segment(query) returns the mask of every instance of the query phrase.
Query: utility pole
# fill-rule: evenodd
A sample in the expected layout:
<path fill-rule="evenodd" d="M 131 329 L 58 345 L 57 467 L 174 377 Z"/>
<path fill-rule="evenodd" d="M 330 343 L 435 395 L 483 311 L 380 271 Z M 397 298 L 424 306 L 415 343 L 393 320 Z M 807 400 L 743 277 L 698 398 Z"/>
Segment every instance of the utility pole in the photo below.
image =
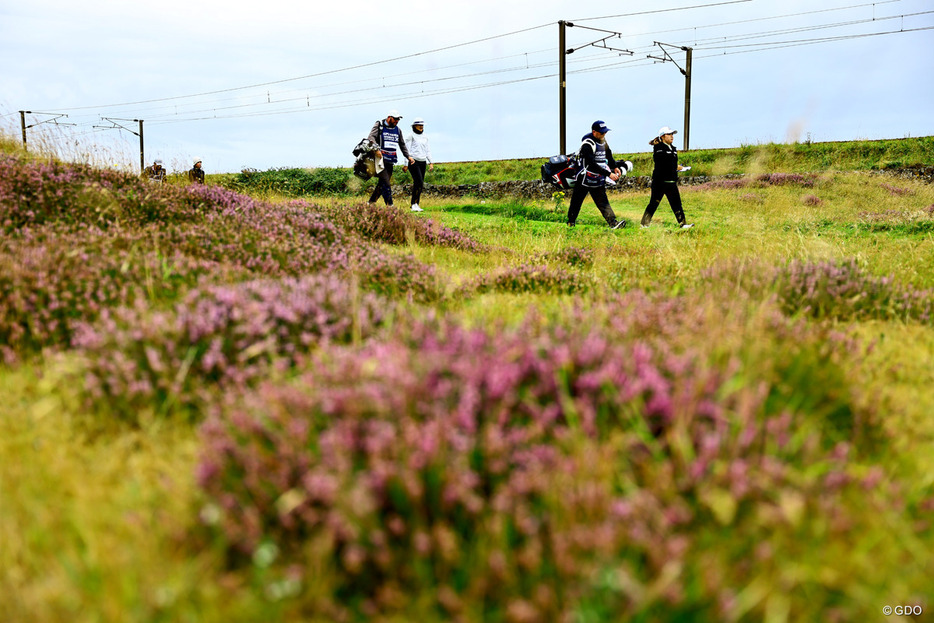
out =
<path fill-rule="evenodd" d="M 685 81 L 684 125 L 683 151 L 689 151 L 690 122 L 691 87 L 692 65 L 692 55 L 693 49 L 690 47 L 683 48 L 686 52 L 686 64 L 684 73 Z"/>
<path fill-rule="evenodd" d="M 31 128 L 44 123 L 53 123 L 58 126 L 69 125 L 76 125 L 72 123 L 58 123 L 58 119 L 69 116 L 67 114 L 59 113 L 50 113 L 27 111 L 20 110 L 22 138 L 24 149 L 27 149 L 27 136 L 26 132 L 27 128 Z M 53 118 L 38 121 L 34 124 L 26 125 L 25 116 L 26 114 L 30 114 L 48 116 Z"/>
<path fill-rule="evenodd" d="M 143 130 L 143 120 L 138 120 L 138 126 L 139 130 L 138 134 L 140 143 L 140 165 L 141 171 L 145 169 L 144 149 Z"/>
<path fill-rule="evenodd" d="M 566 136 L 566 57 L 579 49 L 592 46 L 619 53 L 620 56 L 634 54 L 631 50 L 616 48 L 607 45 L 607 40 L 614 38 L 622 38 L 622 33 L 584 26 L 579 28 L 601 32 L 608 34 L 596 40 L 574 48 L 566 48 L 565 27 L 575 27 L 574 23 L 562 20 L 558 22 L 559 28 L 559 120 L 560 154 L 567 154 Z"/>
<path fill-rule="evenodd" d="M 127 119 L 102 117 L 101 119 L 111 123 L 111 126 L 92 126 L 101 129 L 119 129 L 127 131 L 139 137 L 140 148 L 140 167 L 141 171 L 145 169 L 144 145 L 143 130 L 143 120 L 139 119 Z M 132 122 L 138 123 L 138 132 L 122 125 L 117 122 Z"/>
<path fill-rule="evenodd" d="M 566 57 L 567 53 L 566 48 L 566 34 L 565 36 L 566 25 L 574 25 L 566 23 L 563 19 L 558 22 L 559 30 L 559 154 L 566 154 Z"/>
<path fill-rule="evenodd" d="M 663 57 L 648 55 L 647 57 L 663 62 L 673 62 L 685 78 L 684 128 L 683 143 L 683 151 L 689 150 L 690 118 L 691 82 L 692 70 L 692 56 L 693 48 L 685 46 L 678 46 L 657 42 L 654 43 L 660 47 L 664 55 Z M 680 49 L 686 53 L 686 64 L 683 69 L 668 52 L 665 46 Z"/>

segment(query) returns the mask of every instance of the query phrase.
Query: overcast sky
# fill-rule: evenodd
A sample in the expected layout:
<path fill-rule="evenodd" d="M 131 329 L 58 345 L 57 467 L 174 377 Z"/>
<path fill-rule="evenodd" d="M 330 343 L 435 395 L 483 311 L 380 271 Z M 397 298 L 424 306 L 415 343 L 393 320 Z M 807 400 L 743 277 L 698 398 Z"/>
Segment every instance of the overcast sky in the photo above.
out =
<path fill-rule="evenodd" d="M 208 173 L 284 167 L 351 166 L 353 147 L 377 120 L 397 108 L 407 134 L 415 116 L 423 117 L 436 162 L 551 156 L 559 152 L 558 21 L 575 23 L 567 32 L 567 123 L 568 151 L 574 151 L 593 120 L 602 119 L 612 128 L 607 138 L 617 154 L 649 151 L 648 141 L 663 124 L 681 130 L 675 145 L 683 145 L 685 79 L 674 62 L 655 62 L 666 53 L 683 69 L 686 45 L 693 48 L 690 148 L 709 148 L 775 142 L 871 139 L 934 135 L 934 0 L 855 0 L 633 1 L 597 4 L 550 0 L 516 3 L 501 0 L 376 2 L 199 1 L 127 2 L 55 0 L 0 1 L 0 129 L 20 137 L 20 110 L 26 110 L 27 141 L 55 140 L 67 157 L 139 166 L 138 119 L 142 119 L 146 162 L 161 157 L 170 170 L 186 170 L 197 156 Z"/>

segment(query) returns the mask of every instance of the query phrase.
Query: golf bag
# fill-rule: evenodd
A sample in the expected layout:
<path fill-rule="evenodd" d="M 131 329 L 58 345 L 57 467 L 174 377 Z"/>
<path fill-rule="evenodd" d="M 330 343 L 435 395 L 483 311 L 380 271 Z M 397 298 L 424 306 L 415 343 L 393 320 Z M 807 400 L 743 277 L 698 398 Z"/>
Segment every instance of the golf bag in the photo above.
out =
<path fill-rule="evenodd" d="M 581 169 L 581 165 L 576 155 L 558 155 L 552 157 L 545 163 L 541 167 L 541 175 L 542 181 L 550 183 L 559 190 L 570 190 L 575 184 L 575 178 Z"/>
<path fill-rule="evenodd" d="M 352 151 L 356 159 L 353 165 L 353 174 L 357 177 L 365 181 L 375 176 L 377 172 L 376 157 L 379 147 L 364 137 Z"/>
<path fill-rule="evenodd" d="M 577 153 L 569 156 L 561 155 L 551 157 L 541 168 L 542 181 L 551 183 L 556 188 L 562 190 L 569 190 L 575 186 L 576 178 L 583 166 L 577 155 Z M 633 171 L 633 162 L 628 161 L 616 162 L 623 176 Z M 606 177 L 606 186 L 615 186 L 616 182 Z"/>

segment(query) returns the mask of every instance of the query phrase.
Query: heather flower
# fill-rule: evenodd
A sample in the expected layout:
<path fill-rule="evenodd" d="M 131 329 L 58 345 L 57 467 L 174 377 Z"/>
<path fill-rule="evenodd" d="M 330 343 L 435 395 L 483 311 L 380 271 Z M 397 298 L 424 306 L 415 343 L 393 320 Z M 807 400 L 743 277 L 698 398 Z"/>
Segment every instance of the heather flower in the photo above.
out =
<path fill-rule="evenodd" d="M 172 300 L 207 276 L 224 280 L 230 272 L 212 262 L 200 260 L 178 253 L 166 256 L 154 251 L 136 251 L 96 232 L 58 233 L 46 229 L 41 239 L 12 238 L 0 242 L 0 341 L 6 345 L 8 359 L 50 348 L 67 348 L 79 324 L 92 322 L 108 309 L 132 305 L 140 299 Z"/>
<path fill-rule="evenodd" d="M 696 329 L 692 312 L 674 313 L 683 300 L 659 300 L 637 293 L 572 312 L 556 325 L 531 317 L 517 329 L 469 330 L 449 322 L 423 322 L 366 344 L 316 354 L 304 372 L 287 383 L 270 383 L 229 401 L 202 426 L 204 446 L 199 481 L 211 500 L 230 500 L 219 523 L 230 542 L 247 556 L 268 539 L 285 551 L 302 551 L 290 544 L 324 535 L 340 561 L 335 575 L 341 595 L 365 598 L 387 587 L 405 594 L 436 595 L 438 608 L 456 608 L 465 600 L 481 598 L 495 610 L 524 599 L 549 620 L 558 620 L 575 603 L 595 597 L 593 581 L 605 564 L 626 568 L 638 582 L 648 582 L 674 560 L 704 575 L 688 561 L 713 513 L 734 530 L 764 535 L 829 511 L 818 505 L 830 472 L 852 470 L 801 414 L 768 406 L 789 404 L 767 371 L 754 390 L 727 390 L 729 380 L 752 371 L 710 365 L 697 351 L 674 345 L 686 322 Z M 826 339 L 778 322 L 767 339 L 796 346 L 774 360 L 775 379 L 787 365 L 815 377 L 815 413 L 852 398 Z M 600 603 L 616 613 L 652 608 L 637 596 L 623 594 Z M 754 510 L 772 491 L 788 489 L 773 519 Z M 686 586 L 678 579 L 657 602 L 672 608 L 688 599 Z M 838 502 L 863 480 L 833 478 L 829 497 Z M 376 597 L 372 614 L 399 612 L 396 600 Z M 419 567 L 442 586 L 426 586 L 412 568 Z M 691 499 L 708 499 L 707 506 L 692 507 Z M 605 483 L 626 482 L 625 493 Z M 815 360 L 801 360 L 801 351 L 813 354 Z"/>
<path fill-rule="evenodd" d="M 91 397 L 129 416 L 143 406 L 197 408 L 210 388 L 247 387 L 267 375 L 274 366 L 280 369 L 291 367 L 304 355 L 328 343 L 346 342 L 371 335 L 391 310 L 389 303 L 373 294 L 356 293 L 352 285 L 333 277 L 312 276 L 299 279 L 245 282 L 230 286 L 210 286 L 189 292 L 172 312 L 155 312 L 139 306 L 118 311 L 114 316 L 105 315 L 100 326 L 85 325 L 76 333 L 73 345 L 85 358 L 86 384 Z"/>
<path fill-rule="evenodd" d="M 530 259 L 533 263 L 538 261 L 563 263 L 572 266 L 577 266 L 584 267 L 591 266 L 594 262 L 594 250 L 587 248 L 571 247 L 567 247 L 556 251 L 548 252 L 537 255 Z"/>
<path fill-rule="evenodd" d="M 707 182 L 702 184 L 692 185 L 685 188 L 686 191 L 726 190 L 733 190 L 747 187 L 749 184 L 749 180 L 744 178 L 732 179 L 720 179 Z"/>
<path fill-rule="evenodd" d="M 396 207 L 382 204 L 360 204 L 331 208 L 297 201 L 290 204 L 321 214 L 336 225 L 347 231 L 358 235 L 366 240 L 397 245 L 408 244 L 410 240 L 422 244 L 451 247 L 473 252 L 483 252 L 484 247 L 464 234 L 435 222 L 430 219 L 418 218 Z"/>
<path fill-rule="evenodd" d="M 813 187 L 816 182 L 817 176 L 813 174 L 801 175 L 803 174 L 777 173 L 761 174 L 755 178 L 760 185 L 769 186 L 790 186 Z"/>
<path fill-rule="evenodd" d="M 591 286 L 589 280 L 576 272 L 528 264 L 503 270 L 499 272 L 478 277 L 460 287 L 455 296 L 459 297 L 485 293 L 492 291 L 516 293 L 539 292 L 545 293 L 568 294 L 587 291 Z"/>
<path fill-rule="evenodd" d="M 902 196 L 907 195 L 914 194 L 914 191 L 908 188 L 897 187 L 889 184 L 884 183 L 880 186 L 894 196 Z"/>
<path fill-rule="evenodd" d="M 901 285 L 891 276 L 879 277 L 867 274 L 854 259 L 845 260 L 814 263 L 795 261 L 783 266 L 771 267 L 745 263 L 741 266 L 727 265 L 704 271 L 703 276 L 707 283 L 716 283 L 722 280 L 743 285 L 744 289 L 759 297 L 773 290 L 783 311 L 789 315 L 804 313 L 815 318 L 854 319 L 890 319 L 913 320 L 925 323 L 931 321 L 934 292 Z M 740 280 L 724 274 L 739 270 L 743 276 Z"/>

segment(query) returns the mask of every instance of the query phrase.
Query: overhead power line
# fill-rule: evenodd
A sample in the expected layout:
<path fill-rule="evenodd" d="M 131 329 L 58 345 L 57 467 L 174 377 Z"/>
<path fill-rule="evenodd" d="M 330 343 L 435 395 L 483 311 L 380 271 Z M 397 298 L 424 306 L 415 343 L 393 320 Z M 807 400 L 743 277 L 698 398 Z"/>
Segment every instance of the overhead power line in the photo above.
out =
<path fill-rule="evenodd" d="M 730 45 L 731 42 L 745 41 L 755 37 L 763 37 L 802 31 L 802 29 L 786 29 L 713 38 L 695 48 L 698 54 L 694 59 L 709 58 L 737 52 L 729 52 L 722 54 L 699 54 L 704 51 L 726 49 L 752 51 L 782 48 L 873 36 L 926 29 L 926 28 L 897 31 L 888 31 L 881 33 L 863 33 L 833 37 L 771 41 L 745 45 Z M 311 98 L 305 96 L 276 100 L 275 104 L 318 100 L 319 104 L 308 104 L 304 106 L 294 106 L 284 110 L 269 111 L 258 113 L 262 115 L 318 111 L 345 107 L 352 103 L 364 104 L 358 98 L 348 102 L 320 103 L 321 98 L 363 93 L 384 88 L 369 86 L 364 88 L 321 94 Z M 394 87 L 407 87 L 525 70 L 521 65 L 482 72 L 395 84 Z M 642 59 L 635 59 L 631 61 L 604 63 L 572 70 L 570 74 L 580 74 L 609 69 L 624 68 L 652 64 Z M 200 116 L 190 117 L 191 114 L 226 110 L 222 107 L 208 107 L 188 112 L 189 116 L 172 119 L 172 115 L 150 115 L 154 123 L 156 118 L 167 122 L 227 118 L 224 114 L 213 114 L 208 117 Z M 428 91 L 422 90 L 399 94 L 393 93 L 374 101 L 378 102 L 422 96 L 426 97 L 448 93 L 451 89 L 436 89 Z M 455 87 L 457 93 L 528 81 L 524 78 L 514 81 L 510 80 L 474 85 Z M 834 28 L 873 20 L 861 20 L 804 27 L 809 31 Z M 528 69 L 537 69 L 556 65 L 555 61 L 529 64 Z M 269 105 L 248 103 L 230 107 L 236 109 Z M 646 52 L 655 50 L 655 43 L 635 50 Z M 896 19 L 902 16 L 891 16 L 874 20 Z M 584 62 L 591 63 L 598 59 L 591 57 Z M 530 80 L 542 79 L 548 76 L 538 76 Z M 914 15 L 934 13 L 930 11 Z"/>
<path fill-rule="evenodd" d="M 263 92 L 263 101 L 237 102 L 237 98 L 215 99 L 216 103 L 230 103 L 220 106 L 196 99 L 294 82 L 417 57 L 536 30 L 554 24 L 546 24 L 389 59 L 292 78 L 177 97 L 169 97 L 95 107 L 89 106 L 61 110 L 87 110 L 160 104 L 146 109 L 120 110 L 118 114 L 147 119 L 147 124 L 161 124 L 220 119 L 269 116 L 328 110 L 417 97 L 428 97 L 493 88 L 554 78 L 556 74 L 551 73 L 477 83 L 482 77 L 508 73 L 533 72 L 556 65 L 557 61 L 529 62 L 529 57 L 551 50 L 535 50 L 431 69 L 435 71 L 525 57 L 527 62 L 492 69 L 396 83 L 388 91 L 383 79 L 425 73 L 423 69 L 316 86 L 317 90 L 363 83 L 362 88 L 299 94 L 303 89 Z M 824 37 L 774 40 L 784 35 L 846 27 L 879 21 L 928 15 L 934 10 L 897 16 L 887 16 L 791 28 L 706 38 L 695 43 L 698 52 L 693 59 L 707 58 L 876 36 L 930 30 L 934 26 Z M 606 46 L 607 37 L 576 48 L 571 75 L 601 71 L 632 68 L 651 64 L 651 60 L 635 56 L 655 49 L 654 45 L 633 47 L 627 51 Z M 884 0 L 877 2 L 686 28 L 676 30 L 694 30 L 867 7 L 892 3 L 898 0 Z M 650 11 L 632 15 L 669 12 L 747 2 L 752 0 L 733 1 Z M 604 50 L 634 55 L 629 59 L 603 62 Z M 622 38 L 622 33 L 578 24 L 581 29 L 602 32 Z M 384 95 L 361 99 L 374 90 L 382 90 Z M 437 88 L 441 83 L 474 82 L 470 84 L 452 84 L 448 87 Z M 586 18 L 577 22 L 614 17 Z M 662 30 L 639 35 L 669 32 L 673 30 Z M 751 40 L 766 38 L 773 40 L 757 42 Z M 240 96 L 258 98 L 258 94 Z"/>
<path fill-rule="evenodd" d="M 63 110 L 81 110 L 95 108 L 103 108 L 125 106 L 199 97 L 269 86 L 364 68 L 417 57 L 475 44 L 527 32 L 548 26 L 553 24 L 545 24 L 519 30 L 443 47 L 382 60 L 369 62 L 348 67 L 295 77 L 243 86 L 186 95 L 151 99 L 125 103 L 78 107 Z"/>
<path fill-rule="evenodd" d="M 934 30 L 934 26 L 909 29 L 903 29 L 880 32 L 846 35 L 808 39 L 803 39 L 744 44 L 713 46 L 705 48 L 705 50 L 751 48 L 759 48 L 755 50 L 746 50 L 749 51 L 758 51 L 772 49 L 776 49 L 823 43 L 878 36 L 894 34 L 898 34 L 931 30 Z M 707 58 L 722 56 L 714 54 L 705 56 Z"/>
<path fill-rule="evenodd" d="M 622 17 L 632 17 L 653 14 L 681 11 L 702 8 L 708 8 L 718 6 L 745 3 L 753 0 L 730 0 L 721 2 L 665 9 L 661 9 L 631 13 L 598 17 L 585 18 L 572 20 L 567 20 L 571 22 L 578 22 L 600 20 L 617 18 Z"/>
<path fill-rule="evenodd" d="M 414 53 L 311 74 L 241 86 L 202 92 L 191 94 L 118 103 L 66 108 L 62 110 L 72 111 L 123 107 L 201 97 L 265 87 L 355 70 L 423 56 L 524 33 L 555 25 L 552 22 L 491 36 Z M 753 0 L 728 0 L 730 1 L 654 10 L 620 15 L 612 17 L 622 17 L 674 12 L 750 2 Z M 584 18 L 576 21 L 587 21 L 604 18 Z"/>
<path fill-rule="evenodd" d="M 832 12 L 894 3 L 901 0 L 881 0 L 880 2 L 876 2 L 793 13 L 742 20 L 701 25 L 682 28 L 652 31 L 628 35 L 628 37 L 651 36 L 687 30 L 699 30 L 739 24 L 750 23 Z M 465 66 L 499 61 L 517 57 L 527 57 L 553 51 L 549 47 L 503 56 L 432 68 L 436 72 L 442 70 Z M 175 100 L 179 98 L 171 97 L 120 104 L 109 104 L 102 106 L 88 106 L 68 109 L 64 110 L 86 110 L 104 108 L 110 108 L 148 103 L 156 103 Z M 351 84 L 372 83 L 373 77 L 368 77 L 356 80 L 320 85 L 316 88 L 326 88 Z M 171 104 L 154 108 L 148 106 L 146 111 L 154 111 L 146 113 L 147 118 L 153 117 L 160 110 L 177 109 L 180 104 Z M 206 95 L 217 94 L 224 92 L 235 92 L 239 90 L 245 90 L 253 87 L 248 86 L 222 90 L 218 92 L 211 92 L 200 94 L 181 96 L 183 98 L 193 98 Z M 412 71 L 383 75 L 382 79 L 389 79 L 416 74 L 421 74 L 425 71 L 420 69 Z M 579 28 L 609 33 L 616 33 L 614 31 L 575 24 Z M 633 51 L 638 52 L 654 49 L 654 44 L 641 48 L 634 48 Z M 224 98 L 216 100 L 219 104 L 225 101 L 233 101 L 237 98 Z M 293 89 L 284 93 L 292 92 L 307 92 L 307 89 Z M 279 83 L 303 79 L 299 77 L 275 82 Z M 270 86 L 274 83 L 262 83 L 254 88 Z M 523 29 L 514 33 L 520 33 L 539 28 Z M 198 112 L 204 112 L 205 108 L 197 111 L 187 111 L 187 113 Z M 512 33 L 494 36 L 496 38 L 507 36 Z M 577 46 L 576 51 L 581 52 L 583 46 Z M 542 64 L 529 65 L 529 68 L 538 67 Z M 243 104 L 239 106 L 256 105 L 261 105 L 257 104 Z M 467 42 L 459 45 L 467 45 L 474 42 Z M 98 115 L 91 115 L 94 119 L 98 119 Z M 589 21 L 590 18 L 575 21 Z M 580 59 L 574 59 L 574 63 L 580 62 Z M 1 116 L 12 116 L 15 112 L 8 115 L 0 115 Z M 688 9 L 693 7 L 686 7 L 678 10 Z M 645 13 L 652 13 L 660 11 L 650 11 Z M 284 92 L 279 92 L 279 98 Z M 638 15 L 636 14 L 628 14 L 627 16 Z M 350 71 L 353 67 L 345 70 Z M 303 94 L 302 98 L 307 97 Z M 672 9 L 661 10 L 668 11 Z M 452 79 L 447 77 L 445 79 Z"/>
<path fill-rule="evenodd" d="M 258 117 L 307 112 L 317 112 L 364 105 L 465 92 L 555 78 L 558 74 L 554 72 L 535 76 L 459 87 L 454 87 L 427 91 L 423 90 L 395 93 L 365 100 L 357 98 L 314 106 L 293 106 L 281 109 L 229 115 L 204 115 L 193 117 L 159 119 L 151 121 L 149 125 L 157 125 L 217 119 Z M 764 46 L 769 45 L 774 46 L 751 49 L 743 49 L 717 54 L 696 55 L 693 59 L 711 58 L 740 53 L 763 51 L 770 49 L 780 49 L 797 45 L 809 45 L 832 42 L 846 38 L 853 39 L 883 35 L 932 30 L 934 26 L 921 28 L 820 38 L 773 42 L 765 42 L 755 45 Z M 574 75 L 618 69 L 626 69 L 654 64 L 651 58 L 643 57 L 605 63 L 567 72 Z M 551 63 L 538 66 L 555 65 Z M 345 94 L 356 93 L 352 91 Z"/>

